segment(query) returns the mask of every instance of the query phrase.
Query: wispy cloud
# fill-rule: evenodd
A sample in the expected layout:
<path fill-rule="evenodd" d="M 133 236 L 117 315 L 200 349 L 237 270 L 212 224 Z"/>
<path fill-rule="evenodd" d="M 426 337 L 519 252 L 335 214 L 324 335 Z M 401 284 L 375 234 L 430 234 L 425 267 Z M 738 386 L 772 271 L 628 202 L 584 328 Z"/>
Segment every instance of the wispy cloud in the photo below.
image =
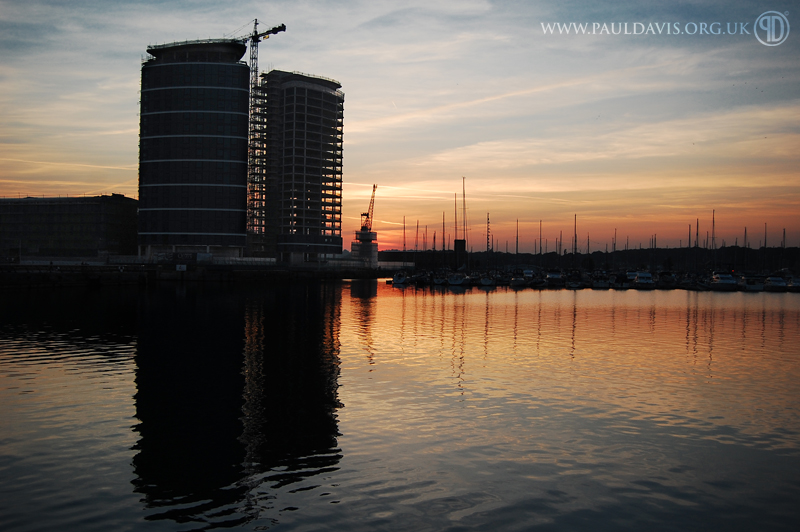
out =
<path fill-rule="evenodd" d="M 138 169 L 138 165 L 118 166 L 113 166 L 89 164 L 64 162 L 46 161 L 37 161 L 20 159 L 6 158 L 0 158 L 0 160 L 7 161 L 18 162 L 36 165 L 53 165 L 61 167 L 67 166 L 72 167 L 83 167 L 105 169 L 112 169 L 130 171 L 134 171 Z"/>

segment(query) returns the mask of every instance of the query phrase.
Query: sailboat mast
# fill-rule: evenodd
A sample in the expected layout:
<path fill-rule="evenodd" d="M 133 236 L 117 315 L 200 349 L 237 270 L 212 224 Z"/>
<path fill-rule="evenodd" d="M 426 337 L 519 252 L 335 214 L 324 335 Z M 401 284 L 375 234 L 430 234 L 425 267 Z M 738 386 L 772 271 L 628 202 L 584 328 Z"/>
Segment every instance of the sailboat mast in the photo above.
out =
<path fill-rule="evenodd" d="M 539 251 L 540 256 L 542 252 L 542 220 L 540 220 L 540 226 Z"/>
<path fill-rule="evenodd" d="M 572 268 L 576 268 L 576 264 L 577 248 L 578 247 L 577 240 L 577 216 L 575 213 L 574 218 L 574 233 L 572 241 L 573 245 L 572 256 Z"/>
<path fill-rule="evenodd" d="M 711 240 L 711 244 L 712 250 L 716 250 L 715 226 L 715 210 L 712 210 L 712 227 Z"/>
<path fill-rule="evenodd" d="M 695 247 L 698 247 L 699 245 L 699 219 L 700 218 L 696 219 L 695 230 L 696 228 L 695 239 Z"/>
<path fill-rule="evenodd" d="M 453 240 L 458 240 L 458 228 L 457 207 L 457 193 L 455 193 L 454 196 L 454 202 L 455 222 L 455 239 Z"/>
<path fill-rule="evenodd" d="M 487 252 L 491 251 L 490 250 L 490 221 L 489 214 L 487 211 L 487 224 L 486 228 L 487 242 Z"/>
<path fill-rule="evenodd" d="M 463 236 L 466 245 L 467 239 L 467 230 L 466 213 L 465 190 L 465 178 L 466 177 L 462 176 L 462 210 L 463 232 Z"/>

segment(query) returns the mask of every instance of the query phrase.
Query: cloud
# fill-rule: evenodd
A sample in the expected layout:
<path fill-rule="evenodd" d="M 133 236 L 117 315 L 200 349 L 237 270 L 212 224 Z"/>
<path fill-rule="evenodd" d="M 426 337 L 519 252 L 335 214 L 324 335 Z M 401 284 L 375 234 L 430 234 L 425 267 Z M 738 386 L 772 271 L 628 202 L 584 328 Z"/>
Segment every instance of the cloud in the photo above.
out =
<path fill-rule="evenodd" d="M 379 219 L 396 221 L 404 215 L 435 218 L 452 209 L 453 194 L 466 174 L 471 209 L 492 211 L 525 212 L 540 208 L 553 219 L 580 208 L 585 216 L 635 212 L 642 216 L 680 216 L 717 194 L 719 202 L 750 216 L 754 209 L 782 209 L 797 199 L 797 190 L 781 188 L 797 181 L 798 99 L 797 39 L 770 50 L 751 38 L 631 38 L 542 35 L 540 22 L 553 21 L 752 20 L 763 9 L 751 1 L 668 3 L 566 1 L 562 2 L 462 1 L 293 1 L 220 3 L 208 0 L 175 2 L 87 0 L 77 2 L 0 0 L 0 41 L 6 54 L 0 68 L 0 193 L 78 193 L 115 188 L 136 192 L 131 170 L 136 170 L 140 63 L 148 44 L 220 36 L 241 27 L 246 32 L 255 16 L 265 25 L 287 23 L 287 31 L 260 46 L 259 65 L 328 76 L 341 81 L 345 94 L 345 234 L 367 204 L 373 183 L 378 183 Z M 753 175 L 765 190 L 782 190 L 784 205 L 760 197 L 749 204 L 737 190 L 754 190 Z M 790 4 L 779 0 L 770 8 L 786 10 Z"/>
<path fill-rule="evenodd" d="M 606 133 L 582 134 L 578 128 L 564 128 L 556 138 L 511 139 L 483 142 L 437 153 L 417 161 L 414 165 L 431 167 L 434 171 L 445 168 L 462 167 L 470 168 L 476 173 L 536 166 L 591 161 L 617 161 L 640 158 L 703 157 L 717 159 L 726 158 L 740 164 L 742 160 L 768 160 L 796 165 L 798 156 L 794 148 L 800 141 L 800 134 L 795 126 L 800 122 L 800 100 L 795 105 L 770 108 L 757 107 L 724 113 L 698 116 L 654 123 L 630 123 Z"/>
<path fill-rule="evenodd" d="M 92 168 L 107 169 L 112 169 L 130 171 L 134 171 L 138 169 L 138 165 L 120 166 L 111 166 L 87 164 L 65 162 L 43 161 L 36 161 L 20 159 L 4 158 L 0 157 L 0 161 L 20 162 L 35 165 L 53 165 L 61 167 L 67 166 Z"/>

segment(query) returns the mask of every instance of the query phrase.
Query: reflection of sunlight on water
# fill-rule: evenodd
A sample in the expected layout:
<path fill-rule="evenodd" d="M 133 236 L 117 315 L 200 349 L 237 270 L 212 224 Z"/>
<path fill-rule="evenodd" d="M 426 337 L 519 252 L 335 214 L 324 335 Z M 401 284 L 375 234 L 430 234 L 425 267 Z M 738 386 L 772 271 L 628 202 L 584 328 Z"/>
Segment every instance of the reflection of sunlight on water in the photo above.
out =
<path fill-rule="evenodd" d="M 737 515 L 759 520 L 767 512 L 789 516 L 782 503 L 771 509 L 752 506 L 758 493 L 782 493 L 775 501 L 796 499 L 795 461 L 783 462 L 800 449 L 800 420 L 793 409 L 800 385 L 796 345 L 800 328 L 800 305 L 792 297 L 674 292 L 595 292 L 483 290 L 395 289 L 380 284 L 370 312 L 370 336 L 360 334 L 359 307 L 345 300 L 342 309 L 340 395 L 348 406 L 339 413 L 345 467 L 371 478 L 350 494 L 351 508 L 372 514 L 376 526 L 392 507 L 394 519 L 425 526 L 441 516 L 448 523 L 472 517 L 483 523 L 505 518 L 518 522 L 591 529 L 598 523 L 628 526 L 667 521 L 691 528 L 691 523 Z M 364 350 L 374 353 L 373 366 L 363 359 Z M 756 454 L 768 450 L 779 451 L 771 456 Z M 730 511 L 739 505 L 745 513 Z"/>
<path fill-rule="evenodd" d="M 784 346 L 797 343 L 800 326 L 800 311 L 792 295 L 708 294 L 678 291 L 664 292 L 634 292 L 470 290 L 456 292 L 438 289 L 397 291 L 380 284 L 371 313 L 371 345 L 364 346 L 367 337 L 356 329 L 363 326 L 358 314 L 345 307 L 342 341 L 345 364 L 355 370 L 361 363 L 347 356 L 355 344 L 375 355 L 375 371 L 383 371 L 386 379 L 412 378 L 422 386 L 456 386 L 459 393 L 508 397 L 521 394 L 544 401 L 563 401 L 567 395 L 573 407 L 600 408 L 605 412 L 627 412 L 639 418 L 660 419 L 659 423 L 733 425 L 748 433 L 762 433 L 769 446 L 797 446 L 797 435 L 778 435 L 782 426 L 798 424 L 789 401 L 800 377 L 798 366 Z"/>

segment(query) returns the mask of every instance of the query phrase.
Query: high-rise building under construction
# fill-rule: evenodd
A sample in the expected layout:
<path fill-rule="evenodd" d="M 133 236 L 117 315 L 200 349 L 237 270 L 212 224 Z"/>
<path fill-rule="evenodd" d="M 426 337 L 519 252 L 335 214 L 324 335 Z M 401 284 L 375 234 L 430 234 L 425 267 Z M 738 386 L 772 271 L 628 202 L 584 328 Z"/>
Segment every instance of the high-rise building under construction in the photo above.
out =
<path fill-rule="evenodd" d="M 263 75 L 253 94 L 254 102 L 252 116 L 248 211 L 248 247 L 253 255 L 275 256 L 284 261 L 298 262 L 319 259 L 342 252 L 341 220 L 343 115 L 344 94 L 340 91 L 341 85 L 335 80 L 301 73 L 273 70 Z"/>
<path fill-rule="evenodd" d="M 203 252 L 226 256 L 242 256 L 246 243 L 249 88 L 250 68 L 241 59 L 247 49 L 243 42 L 229 39 L 212 39 L 151 46 L 147 50 L 150 55 L 142 65 L 139 186 L 139 254 L 148 256 L 160 252 Z"/>

